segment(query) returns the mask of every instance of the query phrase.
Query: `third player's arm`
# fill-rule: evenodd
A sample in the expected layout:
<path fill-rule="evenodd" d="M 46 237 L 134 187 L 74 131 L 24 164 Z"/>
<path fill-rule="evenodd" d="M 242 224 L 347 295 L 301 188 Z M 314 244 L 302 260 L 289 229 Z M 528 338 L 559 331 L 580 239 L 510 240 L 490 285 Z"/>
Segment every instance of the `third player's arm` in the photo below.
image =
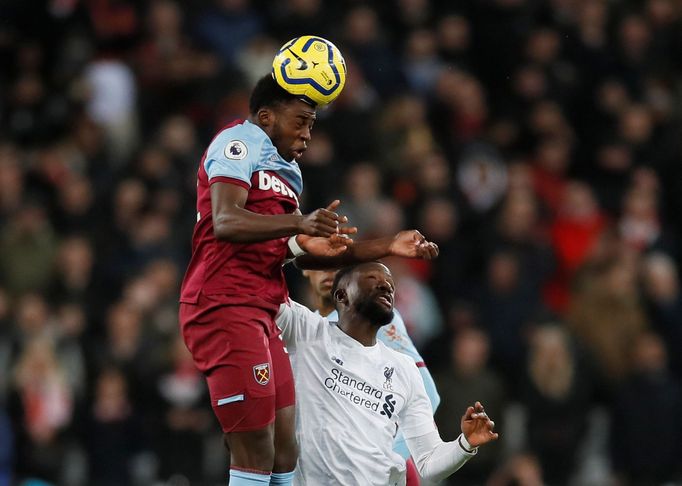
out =
<path fill-rule="evenodd" d="M 376 260 L 390 256 L 397 256 L 411 258 L 432 259 L 438 256 L 438 248 L 436 244 L 428 241 L 416 230 L 400 231 L 394 236 L 371 240 L 357 241 L 348 247 L 346 251 L 340 255 L 332 257 L 321 257 L 308 254 L 297 257 L 295 261 L 296 266 L 302 269 L 316 270 L 340 268 L 344 266 Z M 296 237 L 300 245 L 305 249 L 306 237 Z"/>
<path fill-rule="evenodd" d="M 270 215 L 263 215 L 244 209 L 248 195 L 248 191 L 240 185 L 221 182 L 216 182 L 211 185 L 211 199 L 213 224 L 215 237 L 219 240 L 240 243 L 251 243 L 300 234 L 314 236 L 327 237 L 338 232 L 338 224 L 343 222 L 333 210 L 338 204 L 316 210 L 308 215 L 294 214 Z"/>

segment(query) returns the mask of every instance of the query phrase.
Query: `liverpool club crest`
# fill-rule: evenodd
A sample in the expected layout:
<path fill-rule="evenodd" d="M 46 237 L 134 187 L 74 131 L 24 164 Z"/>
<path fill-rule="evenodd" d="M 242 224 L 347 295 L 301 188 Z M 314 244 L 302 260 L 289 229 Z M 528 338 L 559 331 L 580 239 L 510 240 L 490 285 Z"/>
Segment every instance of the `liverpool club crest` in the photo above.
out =
<path fill-rule="evenodd" d="M 388 367 L 388 366 L 384 368 L 384 376 L 386 380 L 383 385 L 383 388 L 387 390 L 392 390 L 392 378 L 394 371 L 394 367 Z"/>

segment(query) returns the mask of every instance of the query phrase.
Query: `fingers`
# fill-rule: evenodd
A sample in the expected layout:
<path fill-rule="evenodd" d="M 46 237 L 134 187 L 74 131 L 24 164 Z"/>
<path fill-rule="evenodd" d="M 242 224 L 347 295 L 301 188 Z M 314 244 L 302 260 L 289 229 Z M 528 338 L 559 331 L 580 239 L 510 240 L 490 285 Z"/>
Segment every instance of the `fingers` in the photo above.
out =
<path fill-rule="evenodd" d="M 326 208 L 320 208 L 311 213 L 307 218 L 308 221 L 309 233 L 314 236 L 328 237 L 341 232 L 344 234 L 352 234 L 357 232 L 357 228 L 352 227 L 341 230 L 338 226 L 349 223 L 346 215 L 340 215 L 335 211 L 340 204 L 340 200 L 336 199 L 329 204 Z"/>
<path fill-rule="evenodd" d="M 331 212 L 334 212 L 341 202 L 339 199 L 336 199 L 329 204 L 326 209 L 327 210 Z"/>
<path fill-rule="evenodd" d="M 439 253 L 439 247 L 434 243 L 425 240 L 417 244 L 417 256 L 421 258 L 427 260 L 436 259 Z"/>
<path fill-rule="evenodd" d="M 312 222 L 315 233 L 316 232 L 315 236 L 329 236 L 338 233 L 339 220 L 339 216 L 338 214 L 327 209 L 319 209 L 311 214 Z"/>
<path fill-rule="evenodd" d="M 348 248 L 345 244 L 340 246 L 334 247 L 330 249 L 327 255 L 327 256 L 332 257 L 338 256 L 344 253 Z"/>
<path fill-rule="evenodd" d="M 419 244 L 418 249 L 420 255 L 423 259 L 430 260 L 435 258 L 438 256 L 439 252 L 438 246 L 434 243 L 425 241 Z"/>
<path fill-rule="evenodd" d="M 345 246 L 353 244 L 353 240 L 345 234 L 344 235 L 340 230 L 340 234 L 334 234 L 329 237 L 330 243 L 335 247 L 341 245 Z"/>
<path fill-rule="evenodd" d="M 342 227 L 344 228 L 339 228 L 339 233 L 343 235 L 355 234 L 358 230 L 357 227 Z"/>
<path fill-rule="evenodd" d="M 472 414 L 472 418 L 476 419 L 477 418 L 483 418 L 487 419 L 487 413 L 486 415 L 483 405 L 479 402 L 481 401 L 476 401 L 473 407 L 474 409 L 474 413 Z"/>
<path fill-rule="evenodd" d="M 481 402 L 477 401 L 474 405 L 468 407 L 463 418 L 462 426 L 462 430 L 465 434 L 469 443 L 475 446 L 481 445 L 494 440 L 498 440 L 499 434 L 494 432 L 495 422 L 489 418 Z"/>

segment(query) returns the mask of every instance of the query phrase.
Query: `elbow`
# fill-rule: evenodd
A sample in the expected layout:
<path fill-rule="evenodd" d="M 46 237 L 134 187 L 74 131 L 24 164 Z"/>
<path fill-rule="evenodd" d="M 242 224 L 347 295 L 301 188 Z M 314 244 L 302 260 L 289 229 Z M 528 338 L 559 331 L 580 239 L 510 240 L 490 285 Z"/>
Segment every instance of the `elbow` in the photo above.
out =
<path fill-rule="evenodd" d="M 219 241 L 224 242 L 238 242 L 238 235 L 239 233 L 237 225 L 228 217 L 219 217 L 214 219 L 213 224 L 213 230 L 215 238 Z"/>
<path fill-rule="evenodd" d="M 443 478 L 438 474 L 434 473 L 428 466 L 428 462 L 425 457 L 420 461 L 418 461 L 413 458 L 417 471 L 421 479 L 431 482 L 440 482 Z"/>

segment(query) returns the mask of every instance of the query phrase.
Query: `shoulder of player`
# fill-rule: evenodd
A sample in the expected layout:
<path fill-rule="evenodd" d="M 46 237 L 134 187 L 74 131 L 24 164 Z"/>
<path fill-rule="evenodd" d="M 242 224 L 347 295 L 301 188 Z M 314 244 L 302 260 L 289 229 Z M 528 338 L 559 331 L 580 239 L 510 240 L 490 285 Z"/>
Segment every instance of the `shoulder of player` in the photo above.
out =
<path fill-rule="evenodd" d="M 246 147 L 249 152 L 260 153 L 265 142 L 269 139 L 266 133 L 256 125 L 247 121 L 227 127 L 216 134 L 211 144 L 218 149 L 226 151 L 233 146 L 240 148 Z"/>
<path fill-rule="evenodd" d="M 382 341 L 377 341 L 378 345 L 382 348 L 384 354 L 388 357 L 393 360 L 401 366 L 412 368 L 415 367 L 415 363 L 412 358 L 388 346 Z"/>
<path fill-rule="evenodd" d="M 328 327 L 329 323 L 325 317 L 323 317 L 318 313 L 312 311 L 307 307 L 293 300 L 289 300 L 290 306 L 295 315 L 306 322 L 306 325 L 314 325 L 325 328 Z"/>

